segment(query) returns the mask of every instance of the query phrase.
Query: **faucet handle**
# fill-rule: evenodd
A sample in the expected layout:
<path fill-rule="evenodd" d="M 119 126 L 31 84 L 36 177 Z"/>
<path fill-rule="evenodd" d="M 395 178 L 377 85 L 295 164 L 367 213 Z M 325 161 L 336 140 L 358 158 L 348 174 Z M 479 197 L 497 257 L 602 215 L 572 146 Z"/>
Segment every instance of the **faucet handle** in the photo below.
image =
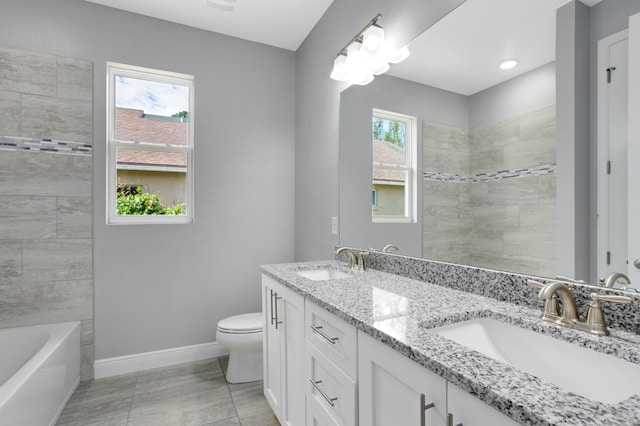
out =
<path fill-rule="evenodd" d="M 588 331 L 598 335 L 608 335 L 610 334 L 606 326 L 606 322 L 601 308 L 600 301 L 606 301 L 621 304 L 633 304 L 633 299 L 627 296 L 607 295 L 599 295 L 596 293 L 591 293 L 590 298 L 591 300 L 585 323 Z"/>
<path fill-rule="evenodd" d="M 593 302 L 606 301 L 614 303 L 623 304 L 633 304 L 633 299 L 627 296 L 611 295 L 599 295 L 596 293 L 591 293 L 590 297 Z"/>

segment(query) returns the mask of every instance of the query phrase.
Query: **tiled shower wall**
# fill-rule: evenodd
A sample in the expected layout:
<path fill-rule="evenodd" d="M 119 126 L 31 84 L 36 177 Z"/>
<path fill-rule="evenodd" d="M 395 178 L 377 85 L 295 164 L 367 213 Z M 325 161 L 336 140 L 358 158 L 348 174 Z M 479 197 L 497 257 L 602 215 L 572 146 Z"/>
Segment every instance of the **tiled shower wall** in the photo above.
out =
<path fill-rule="evenodd" d="M 430 123 L 423 123 L 424 180 L 423 185 L 423 256 L 431 259 L 509 271 L 531 273 L 543 276 L 556 276 L 556 210 L 555 105 L 520 116 L 471 130 Z"/>
<path fill-rule="evenodd" d="M 93 297 L 92 240 L 92 63 L 88 61 L 0 46 L 0 328 L 70 321 L 82 321 L 82 361 L 81 374 L 83 381 L 93 377 Z"/>

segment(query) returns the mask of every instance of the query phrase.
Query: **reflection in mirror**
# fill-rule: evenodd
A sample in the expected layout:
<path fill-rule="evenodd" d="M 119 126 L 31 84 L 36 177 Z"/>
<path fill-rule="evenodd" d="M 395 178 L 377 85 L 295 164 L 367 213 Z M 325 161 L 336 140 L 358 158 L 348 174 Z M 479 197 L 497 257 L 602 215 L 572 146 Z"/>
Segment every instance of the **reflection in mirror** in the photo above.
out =
<path fill-rule="evenodd" d="M 383 110 L 374 109 L 372 121 L 372 218 L 374 222 L 400 223 L 414 221 L 415 187 L 417 158 L 415 148 L 416 118 Z"/>
<path fill-rule="evenodd" d="M 554 276 L 556 271 L 555 54 L 555 27 L 556 1 L 468 0 L 409 45 L 412 56 L 367 87 L 349 87 L 340 96 L 340 207 L 341 225 L 340 244 L 381 250 L 387 244 L 398 245 L 400 254 L 541 276 Z M 417 202 L 419 207 L 416 223 L 374 223 L 371 217 L 372 199 L 370 195 L 373 154 L 371 131 L 372 116 L 377 108 L 418 118 Z M 518 59 L 519 65 L 512 70 L 500 70 L 499 65 L 504 59 Z"/>

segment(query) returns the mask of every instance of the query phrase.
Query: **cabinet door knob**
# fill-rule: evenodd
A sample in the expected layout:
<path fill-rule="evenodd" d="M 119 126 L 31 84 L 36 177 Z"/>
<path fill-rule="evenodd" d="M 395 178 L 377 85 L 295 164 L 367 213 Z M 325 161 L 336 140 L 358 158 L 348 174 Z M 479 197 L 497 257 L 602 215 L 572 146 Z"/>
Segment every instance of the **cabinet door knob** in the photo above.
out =
<path fill-rule="evenodd" d="M 425 421 L 426 423 L 426 417 L 425 413 L 428 409 L 436 407 L 435 406 L 434 402 L 427 404 L 426 403 L 426 399 L 425 394 L 421 394 L 420 397 L 420 426 L 426 426 Z"/>

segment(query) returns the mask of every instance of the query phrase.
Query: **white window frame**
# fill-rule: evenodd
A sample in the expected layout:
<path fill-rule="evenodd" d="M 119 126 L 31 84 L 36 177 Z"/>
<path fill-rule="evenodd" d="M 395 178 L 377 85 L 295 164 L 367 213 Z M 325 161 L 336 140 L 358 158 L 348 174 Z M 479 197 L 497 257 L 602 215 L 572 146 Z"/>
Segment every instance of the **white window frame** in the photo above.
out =
<path fill-rule="evenodd" d="M 415 117 L 395 112 L 372 108 L 372 118 L 378 118 L 405 123 L 406 133 L 406 140 L 405 151 L 409 157 L 406 166 L 378 165 L 372 164 L 372 173 L 373 168 L 407 172 L 407 185 L 405 188 L 405 214 L 403 217 L 397 216 L 374 216 L 372 211 L 372 223 L 416 223 L 417 213 L 417 144 L 417 118 Z"/>
<path fill-rule="evenodd" d="M 193 162 L 194 140 L 194 76 L 190 75 L 135 66 L 110 62 L 107 62 L 107 153 L 106 157 L 107 167 L 106 191 L 107 205 L 106 214 L 107 224 L 188 224 L 194 222 L 194 177 Z M 121 76 L 162 83 L 189 87 L 188 146 L 162 145 L 142 142 L 122 141 L 116 139 L 115 118 L 116 107 L 115 102 L 115 76 Z M 117 169 L 116 148 L 141 149 L 149 151 L 157 151 L 185 153 L 187 158 L 187 187 L 185 204 L 187 208 L 185 215 L 121 215 L 117 214 L 116 202 L 117 198 Z"/>

